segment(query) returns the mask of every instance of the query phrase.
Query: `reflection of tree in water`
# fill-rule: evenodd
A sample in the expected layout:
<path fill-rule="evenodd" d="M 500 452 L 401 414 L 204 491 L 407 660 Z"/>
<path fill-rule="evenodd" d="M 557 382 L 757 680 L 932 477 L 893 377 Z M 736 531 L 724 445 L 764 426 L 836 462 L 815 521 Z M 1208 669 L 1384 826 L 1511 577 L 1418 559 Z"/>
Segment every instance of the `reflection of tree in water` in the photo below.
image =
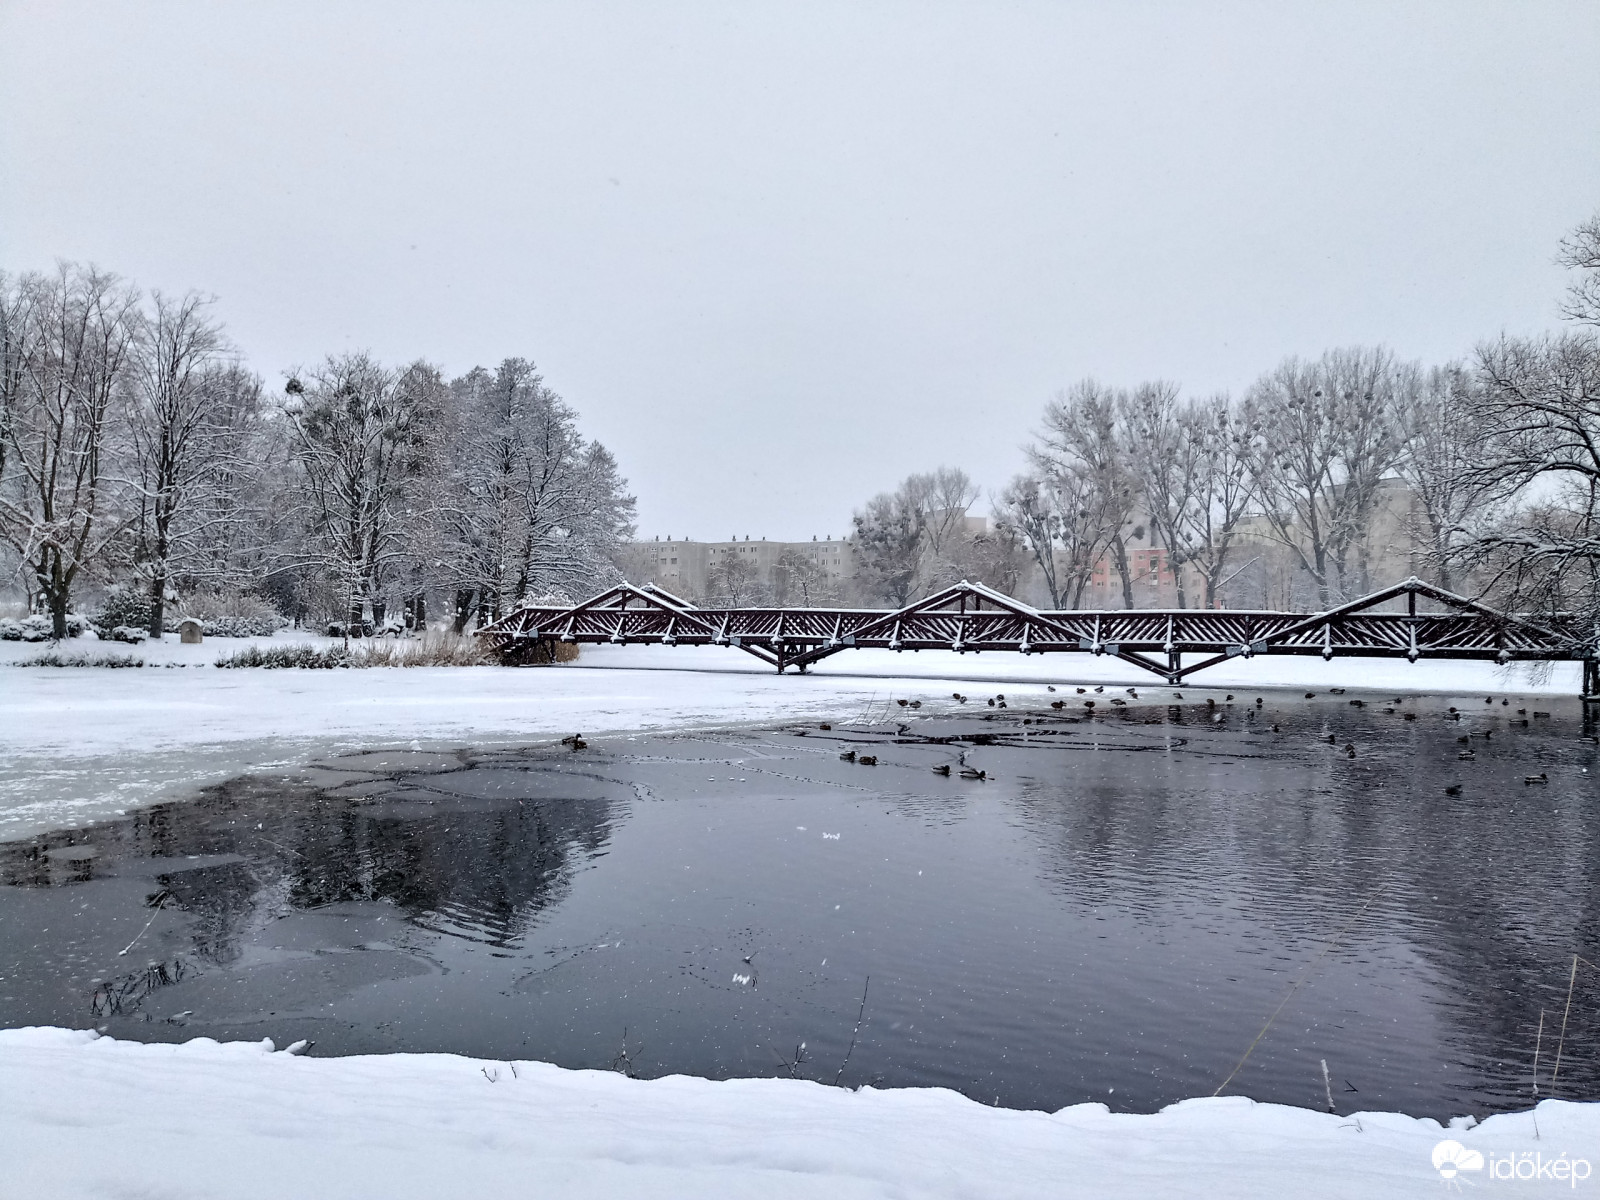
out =
<path fill-rule="evenodd" d="M 590 858 L 609 838 L 610 800 L 534 798 L 508 798 L 489 807 L 463 807 L 441 798 L 426 812 L 423 804 L 385 805 L 355 805 L 327 800 L 306 809 L 293 833 L 295 854 L 286 861 L 290 903 L 297 908 L 312 908 L 342 901 L 361 900 L 390 902 L 428 926 L 501 945 L 514 940 L 538 911 L 558 901 L 570 877 L 572 861 Z"/>
<path fill-rule="evenodd" d="M 1158 766 L 1129 760 L 1122 779 L 1099 774 L 1066 787 L 1041 781 L 1026 788 L 1019 802 L 1025 821 L 1046 849 L 1046 880 L 1079 906 L 1115 905 L 1137 920 L 1182 908 L 1200 923 L 1225 924 L 1242 917 L 1309 961 L 1383 884 L 1362 925 L 1383 930 L 1380 940 L 1403 942 L 1438 973 L 1437 1010 L 1486 1091 L 1513 1102 L 1529 1100 L 1538 1010 L 1545 1009 L 1541 1076 L 1546 1088 L 1575 950 L 1600 963 L 1600 814 L 1593 798 L 1539 787 L 1483 786 L 1449 797 L 1439 763 L 1455 766 L 1458 725 L 1433 728 L 1418 722 L 1376 737 L 1403 740 L 1399 765 L 1360 771 L 1314 757 L 1256 767 L 1242 760 L 1221 771 L 1173 756 Z M 1558 1092 L 1571 1099 L 1600 1095 L 1600 972 L 1579 966 Z M 1519 743 L 1530 773 L 1542 770 L 1556 742 Z M 1360 946 L 1358 929 L 1343 944 Z M 1554 753 L 1581 754 L 1564 743 Z"/>
<path fill-rule="evenodd" d="M 533 770 L 522 776 L 506 773 L 513 786 L 492 803 L 440 794 L 430 805 L 337 797 L 301 782 L 248 776 L 206 790 L 198 801 L 157 806 L 104 825 L 54 833 L 0 848 L 0 881 L 13 886 L 67 886 L 116 869 L 108 864 L 170 859 L 173 869 L 151 875 L 150 902 L 164 892 L 163 908 L 184 912 L 194 922 L 191 935 L 196 956 L 214 963 L 234 960 L 253 932 L 290 909 L 312 909 L 343 901 L 389 902 L 429 927 L 502 945 L 515 938 L 539 910 L 560 900 L 574 866 L 598 852 L 609 837 L 612 802 L 587 786 L 588 799 L 550 796 L 552 775 Z M 61 850 L 90 847 L 93 858 L 63 858 Z M 416 796 L 403 776 L 394 786 L 396 792 Z"/>

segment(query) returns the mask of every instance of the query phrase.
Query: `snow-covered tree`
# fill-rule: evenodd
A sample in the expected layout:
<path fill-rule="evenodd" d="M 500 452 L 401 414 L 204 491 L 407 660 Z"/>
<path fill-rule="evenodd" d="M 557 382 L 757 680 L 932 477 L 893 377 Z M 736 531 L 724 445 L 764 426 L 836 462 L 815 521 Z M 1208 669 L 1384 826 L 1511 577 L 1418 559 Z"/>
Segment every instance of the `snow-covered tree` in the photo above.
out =
<path fill-rule="evenodd" d="M 404 554 L 414 518 L 424 502 L 418 492 L 425 480 L 439 417 L 437 373 L 420 362 L 402 372 L 383 367 L 367 353 L 333 354 L 313 369 L 289 379 L 282 408 L 291 432 L 289 451 L 292 467 L 288 493 L 305 538 L 290 554 L 319 568 L 336 588 L 351 627 L 359 630 L 370 610 L 375 623 L 381 619 L 386 572 Z"/>
<path fill-rule="evenodd" d="M 210 314 L 211 302 L 193 293 L 176 298 L 154 292 L 148 310 L 139 315 L 127 397 L 126 425 L 134 470 L 138 509 L 136 560 L 147 577 L 150 600 L 150 636 L 162 635 L 166 597 L 175 564 L 180 568 L 201 525 L 196 508 L 199 492 L 221 465 L 217 458 L 234 450 L 226 437 L 239 398 L 233 393 L 240 381 L 219 323 Z"/>
<path fill-rule="evenodd" d="M 634 503 L 609 451 L 579 434 L 576 412 L 545 384 L 530 360 L 510 357 L 492 371 L 478 367 L 450 385 L 453 403 L 447 444 L 447 480 L 434 506 L 459 628 L 464 627 L 475 598 L 480 616 L 491 620 L 531 595 L 570 595 L 591 590 L 619 578 L 615 560 L 633 529 Z"/>
<path fill-rule="evenodd" d="M 11 283 L 1 304 L 7 314 L 4 412 L 0 414 L 0 438 L 5 446 L 0 488 L 0 533 L 18 556 L 51 617 L 54 636 L 65 638 L 72 591 L 84 570 L 98 560 L 126 521 L 122 492 L 114 473 L 116 398 L 127 382 L 128 359 L 137 328 L 137 294 L 110 274 L 63 263 L 50 275 L 27 275 Z"/>

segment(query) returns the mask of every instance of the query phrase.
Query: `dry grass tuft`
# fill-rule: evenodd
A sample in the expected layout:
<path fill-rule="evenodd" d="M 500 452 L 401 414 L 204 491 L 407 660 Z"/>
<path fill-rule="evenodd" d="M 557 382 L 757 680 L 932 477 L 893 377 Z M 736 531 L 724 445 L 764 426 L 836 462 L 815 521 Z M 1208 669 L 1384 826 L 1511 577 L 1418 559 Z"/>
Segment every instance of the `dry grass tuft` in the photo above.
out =
<path fill-rule="evenodd" d="M 496 661 L 475 636 L 433 631 L 418 639 L 373 639 L 351 649 L 351 665 L 357 667 L 425 667 L 491 665 Z"/>

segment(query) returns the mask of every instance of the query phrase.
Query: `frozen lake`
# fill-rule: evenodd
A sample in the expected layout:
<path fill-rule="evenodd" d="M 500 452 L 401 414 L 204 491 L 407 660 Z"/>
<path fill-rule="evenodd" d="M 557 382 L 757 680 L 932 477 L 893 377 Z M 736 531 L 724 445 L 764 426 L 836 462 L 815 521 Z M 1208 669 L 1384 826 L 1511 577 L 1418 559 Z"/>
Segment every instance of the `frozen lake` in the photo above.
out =
<path fill-rule="evenodd" d="M 1574 947 L 1600 943 L 1600 756 L 1574 701 L 1435 698 L 1259 693 L 1203 704 L 1161 688 L 1123 706 L 1069 689 L 924 720 L 891 706 L 881 722 L 599 738 L 582 750 L 386 751 L 342 757 L 292 776 L 252 775 L 109 822 L 0 845 L 0 1025 L 94 1025 L 122 1038 L 314 1039 L 313 1055 L 424 1049 L 660 1074 L 797 1076 L 854 1085 L 946 1086 L 986 1103 L 1051 1110 L 1087 1099 L 1138 1112 L 1215 1090 L 1288 996 L 1227 1092 L 1323 1108 L 1325 1058 L 1340 1111 L 1386 1109 L 1438 1116 L 1527 1107 L 1541 1007 L 1545 1080 Z M 1579 976 L 1558 1093 L 1578 1099 L 1600 1093 L 1600 988 Z M 962 760 L 987 778 L 961 779 Z"/>

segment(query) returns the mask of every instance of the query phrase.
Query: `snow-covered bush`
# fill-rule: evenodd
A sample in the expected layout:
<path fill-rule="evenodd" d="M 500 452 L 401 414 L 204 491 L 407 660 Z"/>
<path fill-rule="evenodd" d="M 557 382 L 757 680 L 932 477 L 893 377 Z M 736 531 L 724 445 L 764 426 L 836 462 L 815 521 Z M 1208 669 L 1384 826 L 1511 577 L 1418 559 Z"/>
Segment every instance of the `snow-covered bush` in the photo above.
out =
<path fill-rule="evenodd" d="M 201 620 L 203 633 L 207 636 L 222 637 L 270 637 L 278 630 L 287 626 L 290 622 L 259 596 L 236 592 L 232 593 L 198 593 L 190 597 L 183 606 L 182 615 Z M 173 629 L 178 616 L 174 614 Z"/>
<path fill-rule="evenodd" d="M 268 618 L 234 617 L 200 618 L 204 635 L 216 637 L 268 637 L 288 625 L 288 621 L 274 613 Z"/>
<path fill-rule="evenodd" d="M 53 625 L 50 616 L 42 614 L 36 614 L 19 621 L 9 618 L 0 618 L 0 640 L 32 642 L 51 640 L 53 635 Z M 90 627 L 90 620 L 79 614 L 67 614 L 67 637 L 79 637 Z"/>
<path fill-rule="evenodd" d="M 219 657 L 215 665 L 219 668 L 292 668 L 329 669 L 349 665 L 349 660 L 340 646 L 324 650 L 307 643 L 262 647 L 252 645 Z"/>
<path fill-rule="evenodd" d="M 100 635 L 107 640 L 130 644 L 138 644 L 144 642 L 148 636 L 145 628 L 127 625 L 118 625 Z"/>
<path fill-rule="evenodd" d="M 123 586 L 109 588 L 103 597 L 99 608 L 91 621 L 101 637 L 116 640 L 126 640 L 116 637 L 114 631 L 121 627 L 130 627 L 148 630 L 151 618 L 151 601 L 149 596 Z"/>

